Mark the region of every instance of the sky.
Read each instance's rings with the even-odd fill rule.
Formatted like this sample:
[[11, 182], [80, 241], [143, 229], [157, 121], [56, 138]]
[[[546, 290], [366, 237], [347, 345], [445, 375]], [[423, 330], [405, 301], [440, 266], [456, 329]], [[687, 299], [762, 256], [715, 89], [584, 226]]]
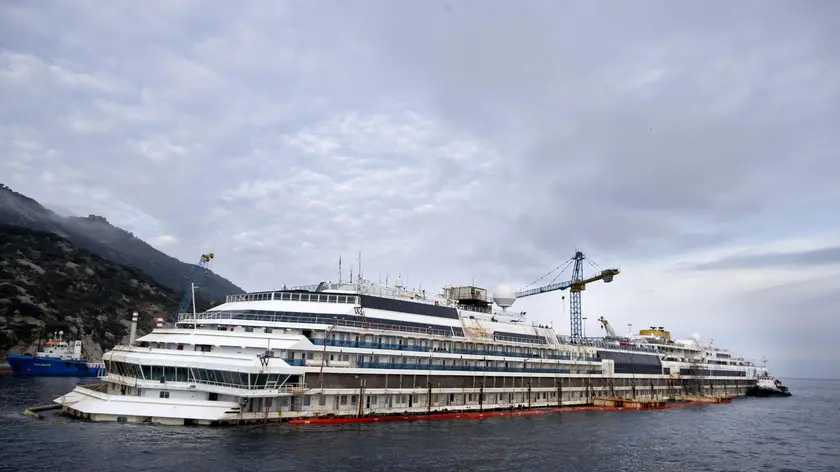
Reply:
[[[25, 2], [13, 0], [0, 4], [0, 182], [63, 213], [98, 214], [181, 260], [195, 263], [203, 252], [215, 252], [212, 269], [250, 292], [337, 279], [340, 256], [346, 278], [361, 251], [364, 277], [376, 281], [401, 275], [408, 285], [436, 291], [445, 284], [524, 287], [581, 251], [598, 266], [622, 270], [611, 284], [591, 284], [582, 296], [587, 335], [603, 333], [595, 319], [604, 315], [621, 333], [653, 325], [667, 327], [679, 339], [693, 334], [756, 360], [766, 357], [772, 372], [789, 377], [840, 377], [840, 212], [840, 132], [840, 3], [827, 1], [658, 2], [464, 1], [263, 1]], [[530, 319], [569, 333], [568, 292], [555, 292], [518, 300], [513, 307], [527, 311]]]

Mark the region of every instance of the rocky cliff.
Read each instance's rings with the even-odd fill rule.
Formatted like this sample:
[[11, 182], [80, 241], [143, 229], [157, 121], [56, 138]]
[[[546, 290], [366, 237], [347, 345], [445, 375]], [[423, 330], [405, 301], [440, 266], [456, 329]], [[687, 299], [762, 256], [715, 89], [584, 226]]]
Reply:
[[[112, 225], [103, 216], [91, 215], [84, 217], [63, 217], [46, 208], [33, 199], [16, 192], [4, 185], [0, 184], [0, 224], [5, 224], [53, 233], [66, 239], [77, 247], [89, 251], [117, 264], [135, 267], [165, 287], [177, 292], [184, 291], [197, 265], [182, 262], [156, 249], [127, 231]], [[240, 293], [244, 290], [209, 270], [201, 283], [201, 289], [195, 296], [208, 301], [220, 301], [228, 294]]]
[[[153, 329], [155, 313], [165, 313], [170, 322], [182, 295], [160, 284], [137, 268], [117, 264], [75, 245], [68, 240], [53, 233], [0, 224], [0, 352], [22, 353], [35, 351], [39, 336], [62, 330], [73, 339], [82, 339], [89, 354], [95, 359], [100, 359], [102, 351], [126, 341], [132, 310], [140, 313], [138, 332], [144, 333]], [[200, 301], [198, 309], [206, 309], [208, 304]]]

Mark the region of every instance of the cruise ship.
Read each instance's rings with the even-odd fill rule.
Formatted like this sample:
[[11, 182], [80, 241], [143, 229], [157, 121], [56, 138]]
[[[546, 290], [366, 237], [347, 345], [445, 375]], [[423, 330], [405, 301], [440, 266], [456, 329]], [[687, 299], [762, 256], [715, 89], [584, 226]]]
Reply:
[[651, 327], [634, 336], [617, 336], [603, 317], [599, 320], [608, 333], [605, 337], [572, 339], [558, 335], [552, 327], [526, 322], [525, 313], [512, 310], [517, 293], [503, 285], [492, 294], [476, 286], [448, 286], [436, 295], [404, 287], [401, 280], [381, 285], [358, 278], [351, 282], [327, 282], [272, 291], [231, 295], [223, 303], [204, 312], [182, 313], [167, 327], [161, 317], [152, 333], [136, 338], [136, 315], [133, 321], [129, 345], [119, 345], [102, 356], [108, 370], [99, 384], [81, 386], [55, 400], [66, 414], [88, 420], [183, 425], [217, 425], [327, 417], [352, 417], [505, 410], [593, 404], [600, 397], [665, 399], [680, 394], [742, 396], [765, 369], [726, 350], [702, 344], [698, 336], [676, 340], [662, 327]]

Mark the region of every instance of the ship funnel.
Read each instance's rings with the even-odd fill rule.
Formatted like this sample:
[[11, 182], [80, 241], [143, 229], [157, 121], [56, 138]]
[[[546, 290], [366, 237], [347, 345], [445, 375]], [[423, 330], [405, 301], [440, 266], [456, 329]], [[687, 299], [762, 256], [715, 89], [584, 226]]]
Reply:
[[132, 315], [131, 325], [130, 329], [129, 346], [133, 346], [136, 340], [137, 330], [138, 314], [135, 310]]

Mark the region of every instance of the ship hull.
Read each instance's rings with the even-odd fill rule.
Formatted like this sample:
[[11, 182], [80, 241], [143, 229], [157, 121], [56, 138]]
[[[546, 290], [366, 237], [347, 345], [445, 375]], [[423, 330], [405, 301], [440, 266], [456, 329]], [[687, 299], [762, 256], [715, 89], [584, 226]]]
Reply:
[[38, 376], [61, 377], [95, 377], [100, 375], [104, 375], [105, 371], [104, 365], [89, 363], [84, 360], [64, 360], [54, 357], [42, 357], [28, 356], [8, 355], [7, 359], [10, 366], [11, 373], [16, 376]]

